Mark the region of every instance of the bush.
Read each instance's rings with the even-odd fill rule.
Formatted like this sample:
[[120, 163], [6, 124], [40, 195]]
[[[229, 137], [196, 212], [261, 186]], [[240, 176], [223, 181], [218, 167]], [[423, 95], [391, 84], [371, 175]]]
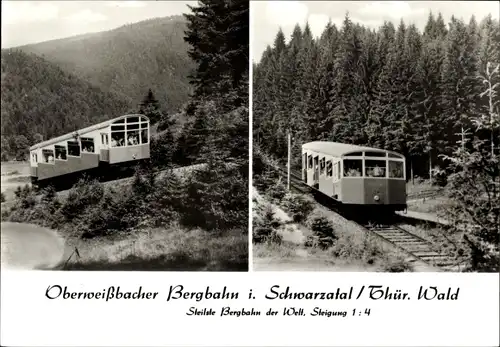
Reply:
[[6, 201], [6, 197], [4, 193], [2, 191], [1, 194], [1, 201], [2, 203]]
[[399, 258], [399, 259], [389, 261], [383, 264], [384, 265], [380, 268], [380, 272], [413, 272], [413, 267], [407, 262], [403, 259]]
[[272, 242], [273, 243], [281, 243], [282, 239], [281, 235], [278, 234], [276, 230], [280, 226], [280, 222], [275, 218], [274, 213], [271, 206], [268, 205], [262, 212], [262, 219], [256, 219], [255, 225], [253, 229], [253, 242], [256, 243]]
[[318, 236], [314, 235], [308, 235], [305, 240], [304, 242], [304, 246], [310, 248], [319, 248], [319, 240]]
[[306, 199], [301, 195], [291, 194], [287, 194], [284, 200], [284, 206], [287, 211], [292, 214], [292, 218], [295, 223], [300, 223], [306, 221], [307, 219], [314, 209], [314, 205], [311, 201]]
[[319, 248], [323, 249], [327, 249], [333, 246], [337, 238], [334, 232], [333, 226], [330, 220], [325, 217], [321, 216], [313, 219], [311, 223], [311, 227], [313, 234], [316, 238], [315, 242]]
[[248, 229], [248, 180], [241, 175], [241, 167], [234, 165], [227, 165], [223, 162], [212, 162], [202, 169], [198, 169], [193, 172], [186, 181], [185, 188], [186, 195], [180, 207], [181, 220], [181, 224], [191, 227], [200, 227], [206, 230], [226, 230], [234, 228], [240, 229]]
[[71, 188], [65, 201], [61, 208], [61, 213], [66, 221], [70, 221], [81, 216], [89, 206], [96, 205], [100, 202], [104, 194], [104, 190], [101, 184], [95, 180], [80, 179], [73, 188]]
[[287, 190], [285, 186], [281, 181], [279, 178], [274, 185], [270, 185], [268, 189], [264, 191], [266, 192], [266, 194], [270, 197], [273, 202], [277, 202], [280, 203], [283, 199], [287, 193]]

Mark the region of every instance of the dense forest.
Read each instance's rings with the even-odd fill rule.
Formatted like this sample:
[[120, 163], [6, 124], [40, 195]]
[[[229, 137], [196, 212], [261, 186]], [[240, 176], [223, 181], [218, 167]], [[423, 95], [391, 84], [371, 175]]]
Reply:
[[56, 65], [34, 54], [28, 54], [16, 49], [2, 50], [1, 59], [1, 139], [2, 161], [12, 158], [22, 159], [26, 157], [28, 147], [34, 143], [112, 118], [122, 114], [130, 108], [130, 102], [111, 92], [106, 92], [95, 86], [75, 76], [64, 71]]
[[[416, 175], [428, 177], [431, 168], [444, 166], [439, 154], [451, 154], [456, 148], [463, 132], [475, 130], [472, 118], [488, 108], [488, 97], [483, 93], [485, 86], [480, 76], [485, 76], [487, 62], [498, 63], [500, 54], [500, 31], [498, 22], [489, 16], [478, 22], [473, 16], [468, 23], [453, 17], [447, 26], [441, 16], [430, 13], [424, 31], [420, 32], [414, 25], [385, 23], [377, 31], [352, 22], [347, 14], [341, 28], [329, 23], [319, 38], [314, 39], [308, 24], [303, 28], [296, 26], [288, 44], [281, 29], [277, 34], [273, 46], [268, 46], [259, 63], [254, 65], [254, 93], [253, 120], [254, 140], [278, 158], [286, 158], [288, 131], [294, 136], [294, 165], [300, 165], [299, 149], [302, 143], [315, 140], [324, 140], [366, 145], [398, 151], [408, 157], [408, 178], [412, 169]], [[498, 130], [481, 134], [491, 139], [498, 149]], [[492, 103], [498, 103], [498, 93]]]
[[186, 27], [186, 20], [183, 15], [149, 20], [124, 26], [110, 31], [84, 35], [2, 50], [1, 75], [2, 161], [16, 158], [22, 161], [26, 156], [28, 147], [34, 143], [121, 115], [125, 112], [135, 112], [141, 110], [140, 103], [149, 90], [153, 90], [155, 98], [165, 114], [175, 113], [186, 103], [192, 90], [188, 78], [195, 65], [187, 54], [189, 45], [183, 40]]
[[157, 18], [126, 25], [110, 31], [84, 35], [18, 47], [22, 50], [39, 55], [52, 62], [56, 63], [66, 71], [71, 73], [98, 86], [105, 91], [112, 91], [128, 99], [134, 106], [142, 98], [149, 88], [153, 89], [159, 101], [165, 107], [168, 112], [176, 112], [186, 101], [191, 90], [187, 77], [195, 66], [187, 54], [189, 45], [182, 39], [186, 28], [186, 19], [182, 16], [170, 16], [172, 17]]

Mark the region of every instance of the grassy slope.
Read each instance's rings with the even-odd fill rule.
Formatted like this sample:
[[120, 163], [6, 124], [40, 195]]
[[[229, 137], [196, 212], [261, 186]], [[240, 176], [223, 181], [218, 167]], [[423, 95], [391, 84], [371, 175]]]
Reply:
[[[152, 229], [135, 231], [121, 237], [85, 240], [74, 238], [67, 238], [67, 249], [64, 261], [58, 268], [65, 270], [127, 270], [142, 271], [146, 270], [207, 271], [248, 271], [248, 236], [237, 230], [219, 235], [201, 230], [186, 230], [178, 226], [172, 226], [167, 228]], [[80, 257], [73, 253], [75, 246], [78, 250]]]
[[[326, 215], [333, 224], [338, 240], [333, 248], [343, 256], [334, 257], [331, 250], [323, 250], [312, 248], [305, 248], [302, 243], [307, 235], [312, 234], [311, 230], [301, 225], [290, 223], [291, 217], [278, 206], [271, 204], [275, 213], [275, 217], [286, 224], [280, 228], [279, 232], [283, 237], [284, 242], [280, 245], [271, 243], [259, 244], [253, 244], [254, 270], [303, 271], [378, 271], [394, 262], [403, 261], [406, 257], [401, 253], [377, 238], [367, 236], [365, 232], [349, 221], [338, 215], [333, 215], [320, 206], [316, 207], [313, 215]], [[254, 206], [270, 204], [265, 197], [254, 190]], [[428, 271], [418, 264], [418, 270]], [[254, 220], [260, 217], [254, 215]]]

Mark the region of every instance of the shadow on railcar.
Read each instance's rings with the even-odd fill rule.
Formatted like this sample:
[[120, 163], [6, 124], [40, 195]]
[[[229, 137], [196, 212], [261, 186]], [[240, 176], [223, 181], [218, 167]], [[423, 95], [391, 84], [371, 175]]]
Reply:
[[41, 189], [52, 185], [57, 191], [71, 188], [80, 178], [96, 179], [102, 182], [110, 181], [129, 177], [133, 175], [138, 165], [148, 165], [150, 158], [150, 126], [149, 119], [143, 115], [137, 114], [132, 114], [119, 117], [70, 133], [36, 144], [30, 148], [30, 160], [31, 180], [35, 189]]

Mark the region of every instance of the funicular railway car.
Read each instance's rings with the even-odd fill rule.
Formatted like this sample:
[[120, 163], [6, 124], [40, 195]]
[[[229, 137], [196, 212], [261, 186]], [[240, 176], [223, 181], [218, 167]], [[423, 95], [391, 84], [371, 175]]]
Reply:
[[333, 142], [317, 141], [304, 144], [302, 148], [302, 180], [308, 185], [318, 190], [325, 195], [346, 206], [361, 208], [368, 208], [372, 211], [379, 211], [390, 212], [406, 210], [406, 199], [405, 156], [391, 151]]
[[70, 133], [33, 145], [30, 149], [30, 159], [31, 179], [34, 186], [41, 187], [52, 185], [57, 189], [68, 188], [84, 175], [104, 180], [119, 178], [124, 175], [130, 175], [130, 169], [139, 163], [150, 159], [150, 128], [149, 119], [143, 115], [137, 114], [132, 114], [119, 117]]

